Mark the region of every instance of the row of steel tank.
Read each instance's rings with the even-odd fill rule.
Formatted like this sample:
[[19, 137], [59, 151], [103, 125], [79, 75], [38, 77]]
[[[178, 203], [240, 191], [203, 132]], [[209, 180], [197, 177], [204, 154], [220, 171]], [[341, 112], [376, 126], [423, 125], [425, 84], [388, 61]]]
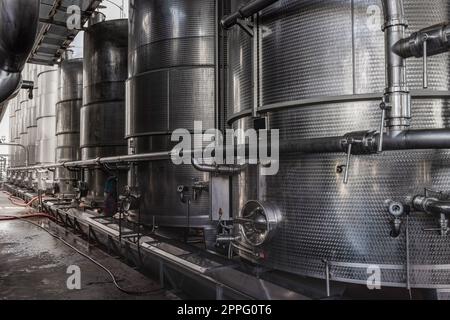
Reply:
[[[23, 73], [23, 78], [34, 82], [33, 98], [28, 90], [21, 90], [17, 97], [9, 101], [10, 123], [10, 142], [15, 144], [11, 149], [11, 168], [24, 167], [27, 163], [33, 170], [12, 171], [10, 180], [19, 185], [57, 194], [63, 197], [73, 197], [78, 189], [85, 189], [76, 183], [80, 180], [85, 180], [89, 187], [83, 196], [89, 203], [101, 206], [103, 199], [104, 182], [111, 175], [102, 168], [83, 171], [59, 167], [49, 170], [40, 170], [35, 168], [41, 166], [126, 153], [126, 142], [124, 138], [125, 116], [125, 81], [127, 76], [128, 20], [120, 20], [108, 21], [94, 20], [85, 33], [85, 54], [87, 58], [84, 64], [81, 58], [72, 58], [70, 52], [66, 53], [60, 63], [54, 66], [45, 66], [27, 65]], [[25, 148], [29, 156], [26, 161]], [[30, 184], [22, 183], [25, 178]], [[122, 179], [122, 186], [127, 183]]]
[[[131, 1], [129, 25], [125, 20], [108, 21], [90, 26], [86, 32], [82, 98], [80, 94], [81, 75], [72, 70], [61, 78], [67, 95], [58, 105], [64, 124], [58, 124], [58, 157], [48, 161], [61, 161], [170, 150], [176, 144], [170, 139], [173, 131], [180, 128], [193, 132], [195, 121], [203, 121], [203, 129], [224, 128], [225, 113], [229, 127], [236, 129], [255, 128], [254, 116], [262, 117], [267, 128], [280, 130], [280, 140], [337, 136], [353, 131], [379, 128], [379, 104], [385, 85], [385, 59], [382, 8], [380, 0], [337, 0], [333, 1], [281, 0], [261, 12], [252, 26], [255, 42], [248, 29], [236, 27], [222, 33], [218, 22], [224, 13], [238, 10], [247, 0], [214, 1], [205, 0]], [[241, 257], [268, 268], [295, 274], [348, 282], [367, 283], [367, 269], [376, 265], [381, 271], [383, 284], [391, 286], [441, 287], [450, 284], [448, 237], [433, 231], [437, 220], [422, 213], [407, 218], [398, 237], [390, 236], [392, 217], [386, 209], [386, 201], [403, 199], [427, 189], [445, 191], [449, 185], [448, 151], [417, 151], [391, 151], [373, 155], [353, 156], [350, 183], [343, 184], [342, 167], [346, 156], [339, 154], [280, 154], [278, 175], [262, 176], [260, 165], [250, 165], [238, 174], [219, 179], [216, 174], [197, 171], [190, 164], [176, 165], [169, 160], [141, 162], [132, 166], [127, 179], [123, 170], [103, 166], [74, 173], [64, 168], [56, 176], [69, 187], [78, 179], [87, 182], [86, 198], [95, 205], [103, 200], [107, 181], [114, 177], [119, 192], [134, 190], [138, 201], [138, 210], [144, 223], [166, 227], [214, 229], [226, 219], [235, 219], [234, 249]], [[414, 90], [412, 128], [440, 128], [448, 126], [449, 57], [445, 55], [429, 59], [429, 92], [421, 93], [422, 66], [414, 60], [408, 66], [409, 86]], [[449, 19], [450, 11], [445, 1], [433, 0], [425, 4], [419, 0], [404, 1], [411, 31]], [[20, 142], [21, 136], [17, 124], [22, 109], [18, 100], [11, 115], [14, 140]], [[80, 141], [77, 140], [77, 114], [80, 118]], [[49, 151], [53, 146], [44, 139]], [[13, 161], [21, 164], [17, 154]], [[42, 85], [37, 77], [38, 92]], [[50, 118], [51, 112], [41, 111]]]

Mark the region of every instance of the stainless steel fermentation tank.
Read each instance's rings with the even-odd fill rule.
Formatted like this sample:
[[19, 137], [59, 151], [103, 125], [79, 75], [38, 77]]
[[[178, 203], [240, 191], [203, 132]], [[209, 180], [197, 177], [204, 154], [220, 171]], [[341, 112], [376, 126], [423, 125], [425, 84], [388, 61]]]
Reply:
[[[216, 14], [215, 1], [205, 0], [132, 1], [130, 3], [130, 31], [128, 95], [126, 136], [129, 142], [131, 153], [144, 153], [170, 150], [177, 142], [171, 142], [171, 133], [177, 129], [186, 129], [192, 132], [194, 128], [194, 121], [202, 121], [204, 130], [215, 127], [215, 82], [215, 48]], [[169, 160], [137, 164], [128, 184], [139, 189], [141, 219], [146, 223], [174, 227], [206, 227], [211, 225], [208, 186], [209, 175], [198, 172], [189, 165], [175, 165]]]
[[29, 157], [28, 162], [29, 165], [36, 165], [36, 151], [37, 129], [37, 117], [36, 117], [38, 101], [37, 84], [37, 78], [38, 72], [41, 67], [37, 65], [29, 65], [28, 76], [24, 79], [34, 82], [34, 86], [32, 94], [32, 99], [28, 100], [26, 111], [26, 117], [27, 139], [25, 145], [27, 148]]
[[[28, 100], [28, 94], [24, 91], [20, 91], [17, 97], [18, 97], [15, 115], [16, 119], [15, 138], [15, 144], [25, 146], [27, 139], [26, 115]], [[17, 146], [15, 151], [16, 157], [17, 165], [21, 166], [25, 166], [25, 160], [26, 154], [25, 149]], [[16, 184], [20, 186], [24, 186], [24, 181], [26, 176], [24, 172], [21, 172], [16, 175]], [[23, 73], [27, 75], [27, 65], [24, 69]]]
[[[31, 64], [27, 64], [27, 74], [23, 76], [24, 80], [33, 81], [32, 97], [30, 97], [30, 93], [28, 90], [24, 90], [28, 96], [28, 101], [26, 104], [26, 109], [25, 122], [27, 134], [26, 139], [23, 143], [27, 150], [28, 156], [28, 165], [32, 166], [36, 164], [36, 152], [37, 130], [37, 120], [38, 92], [37, 76], [39, 71], [42, 67], [37, 65]], [[24, 186], [28, 188], [36, 188], [36, 175], [37, 177], [36, 171], [32, 170], [25, 173]]]
[[[56, 137], [57, 141], [56, 154], [56, 162], [63, 162], [80, 160], [80, 109], [82, 105], [83, 87], [83, 59], [68, 59], [61, 62], [59, 70], [58, 101], [56, 105]], [[76, 172], [65, 168], [57, 168], [55, 172], [55, 179], [57, 182], [57, 193], [63, 196], [75, 194], [74, 185], [77, 180]]]
[[[236, 245], [241, 256], [267, 267], [300, 275], [325, 278], [327, 269], [332, 280], [366, 284], [370, 265], [380, 267], [382, 285], [405, 287], [407, 282], [414, 287], [431, 287], [448, 286], [450, 282], [450, 262], [449, 237], [438, 235], [435, 218], [419, 213], [411, 214], [408, 223], [404, 217], [400, 237], [390, 237], [392, 218], [385, 204], [391, 200], [404, 201], [409, 197], [423, 193], [425, 189], [448, 192], [450, 184], [449, 151], [387, 151], [381, 154], [353, 156], [349, 183], [344, 185], [341, 167], [345, 162], [345, 154], [281, 154], [279, 174], [272, 176], [259, 176], [254, 166], [233, 178], [233, 211], [242, 218], [255, 219], [265, 224], [269, 216], [274, 232], [265, 240], [266, 228], [257, 235], [244, 227], [245, 222], [238, 225], [242, 240]], [[270, 129], [280, 129], [280, 140], [337, 136], [357, 130], [379, 130], [381, 113], [379, 106], [385, 86], [385, 57], [382, 3], [377, 0], [343, 0], [327, 1], [282, 0], [260, 12], [258, 55], [253, 50], [253, 39], [237, 26], [229, 30], [229, 122], [235, 128], [252, 128], [251, 116], [254, 106], [254, 92], [252, 87], [253, 59], [259, 60], [258, 109], [261, 115], [268, 117]], [[413, 96], [411, 129], [449, 127], [450, 66], [448, 54], [429, 58], [429, 90], [422, 90], [422, 59], [408, 61], [408, 80]], [[408, 30], [414, 31], [449, 19], [450, 9], [446, 0], [405, 0], [405, 14], [409, 24]], [[233, 12], [246, 2], [232, 0]]]
[[[82, 160], [91, 159], [102, 157], [126, 154], [125, 125], [125, 81], [127, 77], [128, 31], [128, 20], [122, 19], [102, 22], [94, 24], [85, 31], [84, 40], [84, 47], [83, 106], [81, 110], [80, 146]], [[85, 171], [85, 179], [89, 186], [88, 198], [98, 204], [103, 204], [105, 183], [108, 176], [118, 175], [119, 184], [126, 185], [126, 175], [121, 173], [109, 172], [103, 167]]]
[[[56, 141], [56, 105], [58, 97], [58, 77], [59, 75], [57, 67], [43, 67], [37, 75], [38, 97], [38, 106], [36, 119], [37, 125], [36, 156], [36, 164], [50, 164], [55, 163]], [[38, 178], [38, 188], [41, 190], [49, 190], [53, 188], [54, 174], [49, 171], [40, 171]]]
[[[9, 101], [8, 105], [9, 115], [9, 142], [11, 143], [15, 143], [15, 136], [16, 120], [16, 116], [15, 111], [17, 102], [17, 98], [14, 98]], [[16, 164], [16, 148], [12, 146], [9, 147], [10, 159], [10, 166], [15, 168]]]

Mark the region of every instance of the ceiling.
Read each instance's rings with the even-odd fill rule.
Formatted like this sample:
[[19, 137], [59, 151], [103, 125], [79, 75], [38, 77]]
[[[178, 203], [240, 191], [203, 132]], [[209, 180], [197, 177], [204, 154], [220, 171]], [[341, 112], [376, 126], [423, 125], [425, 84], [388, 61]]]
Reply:
[[[33, 48], [28, 60], [29, 63], [45, 65], [54, 65], [59, 59], [62, 54], [69, 46], [80, 30], [69, 30], [67, 27], [67, 19], [71, 16], [67, 12], [68, 7], [74, 5], [78, 6], [81, 10], [81, 24], [82, 27], [89, 18], [94, 10], [99, 6], [102, 0], [41, 0], [40, 13], [40, 20], [36, 40]], [[7, 102], [0, 104], [0, 122], [6, 111]]]
[[45, 65], [52, 65], [56, 63], [62, 54], [68, 47], [80, 30], [69, 30], [67, 27], [67, 21], [70, 16], [67, 12], [68, 7], [75, 5], [81, 9], [81, 26], [83, 26], [94, 10], [98, 7], [102, 0], [41, 0], [40, 13], [40, 21], [36, 41], [28, 61], [30, 63]]

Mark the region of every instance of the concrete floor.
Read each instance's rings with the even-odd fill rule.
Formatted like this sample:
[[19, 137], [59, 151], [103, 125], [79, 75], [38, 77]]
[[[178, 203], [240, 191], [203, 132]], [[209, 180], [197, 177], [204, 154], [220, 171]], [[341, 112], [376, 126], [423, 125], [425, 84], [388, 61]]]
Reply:
[[[165, 291], [160, 291], [158, 283], [149, 279], [138, 272], [102, 251], [95, 248], [88, 249], [87, 243], [68, 234], [69, 243], [75, 241], [76, 247], [87, 253], [113, 272], [116, 276], [120, 286], [128, 290], [137, 291], [159, 290], [150, 295], [130, 295], [117, 290], [108, 274], [90, 261], [37, 227], [24, 221], [16, 220], [14, 221], [0, 221], [0, 299], [64, 299], [80, 299], [84, 300], [107, 299], [177, 299], [174, 295]], [[81, 290], [69, 290], [66, 283], [70, 276], [67, 272], [68, 267], [74, 265], [81, 269]], [[28, 211], [12, 205], [4, 193], [0, 191], [0, 215], [15, 215]], [[47, 221], [37, 219], [36, 221], [45, 223]]]

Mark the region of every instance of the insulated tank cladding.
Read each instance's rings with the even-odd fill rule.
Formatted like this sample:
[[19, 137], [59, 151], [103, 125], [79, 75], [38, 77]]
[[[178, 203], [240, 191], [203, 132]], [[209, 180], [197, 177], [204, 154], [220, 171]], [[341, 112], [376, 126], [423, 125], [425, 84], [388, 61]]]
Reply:
[[[379, 154], [353, 156], [348, 185], [344, 183], [339, 166], [345, 164], [345, 154], [281, 154], [278, 175], [260, 176], [254, 166], [233, 179], [233, 200], [234, 214], [241, 215], [239, 254], [268, 268], [325, 279], [327, 265], [333, 280], [366, 284], [369, 266], [380, 266], [382, 286], [398, 286], [429, 287], [448, 286], [450, 282], [450, 251], [447, 238], [428, 230], [436, 227], [436, 218], [418, 212], [404, 219], [400, 236], [390, 237], [392, 218], [385, 202], [392, 200], [406, 202], [407, 198], [424, 192], [424, 188], [445, 192], [450, 184], [449, 151], [441, 150], [383, 152]], [[385, 87], [385, 58], [382, 3], [378, 0], [341, 0], [331, 1], [281, 0], [262, 11], [259, 17], [259, 102], [262, 115], [267, 115], [270, 129], [280, 129], [280, 141], [337, 136], [353, 131], [376, 130], [380, 127], [380, 103]], [[445, 54], [428, 59], [429, 87], [426, 93], [422, 90], [422, 59], [408, 59], [408, 80], [412, 95], [412, 129], [448, 128], [450, 71], [449, 56]], [[252, 38], [237, 26], [229, 30], [229, 118], [233, 128], [248, 128], [252, 126], [251, 116], [253, 104], [252, 73], [253, 63]], [[411, 32], [450, 19], [450, 8], [447, 1], [404, 0], [405, 14]], [[258, 219], [260, 226], [270, 219], [276, 226], [266, 242], [264, 230], [252, 230], [243, 223], [247, 219]], [[233, 0], [233, 13], [247, 2]]]
[[37, 77], [38, 87], [38, 97], [37, 122], [36, 162], [39, 164], [47, 164], [55, 162], [56, 138], [56, 107], [58, 87], [58, 69], [54, 67], [46, 67], [39, 72]]
[[[56, 141], [56, 107], [58, 87], [58, 69], [55, 67], [43, 67], [39, 72], [37, 77], [38, 87], [37, 131], [36, 150], [36, 164], [46, 164], [55, 163]], [[52, 188], [53, 182], [53, 173], [48, 171], [38, 173], [38, 189], [43, 190], [48, 190]]]
[[33, 95], [32, 93], [33, 98], [29, 100], [27, 104], [26, 115], [27, 139], [26, 144], [25, 144], [28, 150], [29, 158], [29, 165], [36, 165], [36, 151], [37, 129], [37, 123], [36, 114], [38, 101], [37, 86], [37, 81], [38, 65], [29, 65], [28, 79], [34, 82]]
[[[9, 142], [11, 143], [15, 143], [15, 136], [16, 116], [15, 111], [16, 107], [17, 99], [16, 97], [12, 99], [11, 99], [8, 104], [9, 114]], [[10, 167], [15, 167], [16, 165], [16, 154], [15, 156], [16, 147], [12, 146], [9, 147], [10, 159]]]
[[[83, 85], [83, 59], [69, 59], [64, 61], [60, 64], [59, 73], [58, 100], [56, 107], [56, 134], [57, 138], [56, 157], [56, 162], [60, 162], [75, 161], [80, 159], [80, 110], [82, 105]], [[65, 168], [57, 168], [55, 174], [55, 179], [58, 183], [58, 193], [65, 195], [75, 194], [74, 185], [77, 179], [76, 173]]]
[[[128, 31], [128, 21], [124, 19], [101, 22], [93, 25], [84, 32], [84, 64], [83, 87], [83, 105], [80, 118], [80, 143], [82, 160], [126, 154], [127, 150], [125, 137], [125, 81], [127, 77]], [[105, 182], [110, 174], [100, 168], [86, 171], [86, 181], [89, 187], [88, 198], [95, 201], [103, 202]], [[119, 184], [126, 185], [126, 177], [119, 175], [118, 179]]]
[[[130, 78], [128, 82], [129, 98], [127, 105], [127, 136], [133, 153], [159, 152], [171, 150], [178, 142], [171, 142], [171, 134], [175, 129], [194, 130], [194, 121], [202, 121], [203, 130], [215, 128], [215, 2], [207, 0], [130, 1], [130, 41], [129, 66]], [[143, 220], [147, 223], [153, 223], [153, 218], [158, 226], [187, 227], [204, 227], [210, 225], [210, 215], [208, 191], [199, 192], [197, 197], [190, 198], [196, 186], [207, 186], [209, 176], [193, 169], [189, 164], [174, 165], [171, 160], [165, 160], [138, 164], [130, 183], [140, 190], [140, 212]]]
[[[16, 111], [16, 130], [15, 143], [17, 144], [24, 145], [26, 138], [26, 128], [25, 124], [26, 120], [25, 118], [26, 114], [26, 110], [28, 99], [27, 94], [25, 90], [21, 90], [18, 95], [19, 99], [18, 104]], [[18, 147], [16, 152], [18, 164], [20, 166], [25, 166], [25, 151], [22, 147]]]

